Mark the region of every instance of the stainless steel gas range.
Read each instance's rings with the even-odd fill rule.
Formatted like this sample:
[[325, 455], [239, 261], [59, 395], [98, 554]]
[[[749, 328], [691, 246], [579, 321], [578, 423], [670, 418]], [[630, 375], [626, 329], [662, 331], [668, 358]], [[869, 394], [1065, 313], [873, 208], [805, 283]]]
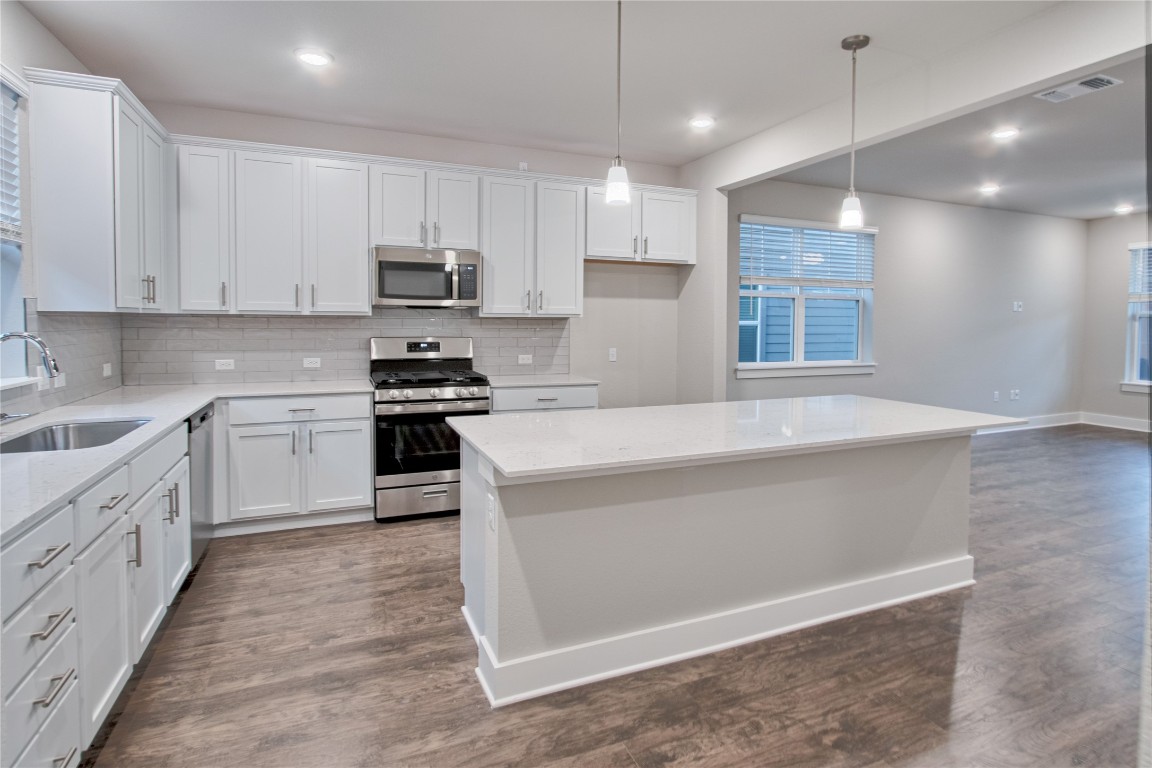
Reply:
[[489, 413], [488, 378], [472, 369], [472, 339], [459, 337], [372, 338], [370, 368], [375, 400], [375, 515], [378, 522], [409, 515], [459, 510], [459, 436], [444, 421], [451, 416]]

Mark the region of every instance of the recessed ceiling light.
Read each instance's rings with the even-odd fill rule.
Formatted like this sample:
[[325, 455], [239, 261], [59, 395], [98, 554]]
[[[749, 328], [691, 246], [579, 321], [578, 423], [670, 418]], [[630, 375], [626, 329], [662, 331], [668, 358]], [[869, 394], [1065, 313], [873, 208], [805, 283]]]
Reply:
[[1016, 127], [1004, 127], [991, 132], [991, 137], [996, 140], [1003, 141], [1009, 140], [1018, 136], [1020, 132]]
[[1134, 211], [1134, 206], [1130, 204], [1122, 204], [1117, 206], [1113, 209], [1115, 214], [1122, 215], [1128, 214]]
[[694, 118], [689, 121], [690, 127], [697, 129], [704, 129], [711, 128], [715, 123], [715, 119], [709, 116], [700, 116]]
[[302, 62], [309, 65], [318, 67], [325, 66], [332, 63], [333, 59], [332, 55], [320, 49], [314, 48], [302, 48], [295, 51], [296, 57]]
[[1000, 190], [999, 185], [992, 183], [981, 185], [978, 189], [979, 192], [985, 195], [990, 195], [994, 194]]

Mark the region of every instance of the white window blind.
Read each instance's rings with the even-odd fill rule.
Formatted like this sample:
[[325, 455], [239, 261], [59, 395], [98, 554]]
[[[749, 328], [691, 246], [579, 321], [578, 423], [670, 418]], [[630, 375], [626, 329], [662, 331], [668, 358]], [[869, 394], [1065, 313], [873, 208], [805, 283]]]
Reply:
[[0, 87], [0, 101], [2, 105], [0, 117], [0, 237], [9, 241], [23, 242], [23, 236], [20, 206], [20, 164], [18, 95], [5, 85]]
[[1152, 301], [1152, 243], [1129, 245], [1130, 259], [1129, 301]]
[[865, 231], [849, 232], [802, 226], [792, 226], [762, 222], [750, 216], [742, 216], [740, 223], [740, 276], [742, 285], [774, 285], [869, 289], [873, 287], [874, 249], [875, 233]]

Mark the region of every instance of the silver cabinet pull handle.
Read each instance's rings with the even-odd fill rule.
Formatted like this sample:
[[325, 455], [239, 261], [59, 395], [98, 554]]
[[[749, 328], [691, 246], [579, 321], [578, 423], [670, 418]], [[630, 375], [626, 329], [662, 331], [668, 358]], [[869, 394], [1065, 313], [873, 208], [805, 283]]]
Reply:
[[312, 282], [311, 287], [311, 305], [314, 310], [317, 305], [317, 291], [316, 284]]
[[302, 412], [311, 412], [317, 409], [314, 407], [307, 408], [292, 408], [288, 409], [289, 413]]
[[171, 498], [173, 502], [175, 516], [179, 517], [182, 511], [180, 505], [179, 493], [180, 487], [179, 482], [175, 482], [171, 490]]
[[537, 310], [542, 312], [543, 308], [543, 291], [541, 290], [538, 295], [538, 305]]
[[228, 295], [226, 282], [221, 282], [221, 303], [221, 308], [227, 308], [227, 299]]
[[295, 284], [295, 307], [300, 309], [300, 284]]
[[48, 640], [55, 632], [69, 617], [72, 614], [73, 608], [69, 607], [64, 610], [47, 616], [51, 622], [49, 626], [40, 632], [32, 634], [32, 637], [42, 640]]
[[141, 530], [142, 526], [139, 523], [134, 526], [134, 530], [127, 532], [135, 537], [135, 558], [127, 560], [127, 563], [134, 563], [136, 568], [142, 567], [142, 539]]
[[149, 276], [150, 284], [150, 300], [153, 304], [157, 303], [157, 291], [156, 276], [152, 275], [153, 276]]
[[559, 397], [538, 397], [537, 400], [539, 402], [553, 402], [558, 401]]
[[294, 430], [291, 434], [291, 443], [292, 441], [291, 450], [291, 454], [296, 456], [296, 433]]
[[314, 442], [313, 437], [314, 433], [312, 429], [309, 429], [309, 452], [310, 454], [314, 453]]
[[126, 498], [130, 495], [126, 492], [111, 498], [108, 503], [99, 505], [99, 509], [104, 509], [109, 510], [113, 509]]
[[643, 256], [647, 256], [649, 252], [649, 247], [648, 243], [649, 239], [647, 235], [643, 239]]
[[142, 299], [143, 303], [152, 303], [151, 293], [150, 289], [151, 285], [150, 281], [151, 277], [146, 275], [140, 279], [144, 287]]
[[633, 246], [632, 250], [634, 255], [638, 255], [638, 236], [633, 236]]
[[43, 569], [54, 560], [70, 546], [70, 543], [65, 543], [48, 549], [45, 557], [38, 561], [33, 561], [28, 563], [29, 568]]
[[526, 293], [526, 309], [529, 310], [531, 309], [531, 292], [529, 289]]
[[440, 242], [440, 229], [438, 221], [434, 223], [434, 244], [438, 246]]
[[73, 746], [65, 756], [53, 758], [50, 762], [54, 765], [58, 764], [66, 766], [70, 763], [78, 751], [78, 747]]
[[168, 515], [162, 518], [170, 523], [170, 525], [174, 525], [175, 523], [176, 514], [174, 506], [174, 489], [170, 488], [170, 490], [160, 495], [168, 500]]
[[419, 238], [420, 245], [424, 245], [426, 241], [426, 227], [424, 221], [420, 221], [419, 226], [420, 233]]
[[434, 490], [424, 491], [422, 494], [423, 498], [430, 498], [448, 496], [448, 489], [438, 489]]
[[44, 697], [34, 700], [32, 704], [38, 704], [45, 708], [49, 708], [63, 690], [72, 677], [76, 672], [75, 668], [71, 668], [65, 673], [61, 675], [55, 676], [50, 679], [53, 684], [53, 688]]

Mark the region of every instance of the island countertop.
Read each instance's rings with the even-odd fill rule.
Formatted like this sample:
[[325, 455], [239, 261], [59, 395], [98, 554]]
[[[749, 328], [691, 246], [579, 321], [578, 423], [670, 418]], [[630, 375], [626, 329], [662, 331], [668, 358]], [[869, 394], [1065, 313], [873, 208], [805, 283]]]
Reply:
[[447, 421], [503, 478], [530, 481], [565, 475], [573, 476], [664, 468], [907, 441], [930, 437], [971, 434], [980, 429], [1014, 426], [1027, 423], [1022, 419], [851, 395], [837, 395], [596, 410], [452, 417]]

